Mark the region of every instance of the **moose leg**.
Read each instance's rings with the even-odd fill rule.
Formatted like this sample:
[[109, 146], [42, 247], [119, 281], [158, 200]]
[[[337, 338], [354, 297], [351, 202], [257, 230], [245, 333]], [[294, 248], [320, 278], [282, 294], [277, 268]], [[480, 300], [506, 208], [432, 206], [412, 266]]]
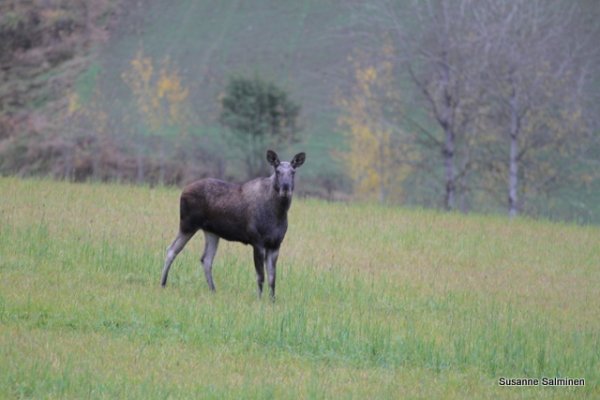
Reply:
[[258, 296], [261, 297], [263, 289], [263, 286], [265, 278], [264, 273], [265, 253], [265, 249], [255, 246], [254, 249], [254, 261], [257, 277], [258, 292]]
[[266, 264], [268, 277], [268, 281], [270, 289], [270, 294], [271, 300], [275, 301], [275, 293], [276, 271], [276, 266], [279, 250], [277, 249], [271, 249], [266, 251]]
[[177, 236], [173, 243], [169, 246], [167, 250], [167, 254], [163, 268], [161, 283], [162, 288], [166, 286], [166, 284], [168, 275], [171, 265], [178, 254], [184, 247], [194, 234], [195, 233], [183, 233], [180, 231]]
[[204, 252], [201, 258], [201, 262], [203, 266], [205, 274], [206, 279], [209, 287], [211, 291], [215, 291], [215, 287], [212, 276], [212, 265], [217, 249], [219, 240], [219, 236], [209, 232], [204, 231], [205, 239], [205, 245]]

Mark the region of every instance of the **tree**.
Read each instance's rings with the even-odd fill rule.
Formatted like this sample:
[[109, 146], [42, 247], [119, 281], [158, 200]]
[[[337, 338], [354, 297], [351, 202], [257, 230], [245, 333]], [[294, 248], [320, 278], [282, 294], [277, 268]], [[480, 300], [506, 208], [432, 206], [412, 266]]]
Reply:
[[508, 153], [499, 168], [492, 169], [503, 173], [507, 187], [508, 211], [510, 216], [516, 216], [523, 205], [526, 194], [548, 193], [568, 181], [572, 166], [576, 163], [573, 156], [579, 152], [582, 144], [586, 143], [583, 119], [584, 89], [590, 60], [589, 55], [594, 52], [593, 38], [598, 30], [586, 31], [585, 18], [576, 2], [531, 0], [488, 4], [476, 14], [476, 27], [479, 39], [486, 51], [485, 58], [488, 73], [484, 82], [488, 96], [487, 101], [494, 108], [489, 128], [508, 144]]
[[395, 50], [389, 40], [383, 40], [383, 46], [377, 54], [370, 56], [361, 51], [354, 59], [354, 84], [346, 97], [338, 95], [337, 102], [341, 110], [338, 122], [346, 131], [349, 147], [346, 152], [340, 154], [348, 175], [352, 178], [354, 194], [363, 199], [376, 199], [380, 202], [399, 201], [403, 198], [402, 185], [410, 170], [407, 160], [410, 154], [409, 149], [410, 143], [405, 132], [399, 128], [398, 121], [401, 116], [400, 96], [395, 84], [393, 58]]
[[230, 80], [221, 101], [220, 123], [231, 130], [234, 135], [234, 140], [238, 147], [243, 153], [242, 158], [246, 168], [247, 175], [251, 177], [259, 175], [265, 172], [264, 152], [268, 146], [278, 146], [287, 144], [297, 141], [300, 129], [298, 122], [300, 106], [290, 99], [285, 91], [274, 84], [258, 78], [248, 78], [238, 77]]
[[[139, 115], [148, 132], [158, 137], [174, 131], [180, 134], [185, 134], [189, 121], [189, 108], [188, 101], [189, 91], [182, 83], [181, 77], [176, 67], [173, 66], [168, 57], [163, 58], [159, 71], [155, 71], [155, 63], [140, 50], [130, 62], [130, 69], [122, 73], [122, 78], [132, 91]], [[164, 184], [165, 172], [165, 151], [163, 141], [159, 139], [159, 182]], [[142, 160], [141, 142], [138, 146], [138, 180], [143, 182], [144, 178]]]
[[[430, 118], [426, 121], [410, 121], [412, 113], [408, 112], [407, 119], [416, 127], [425, 150], [437, 150], [444, 173], [444, 204], [447, 209], [456, 208], [457, 191], [486, 193], [505, 204], [508, 197], [509, 215], [516, 216], [526, 197], [545, 195], [578, 178], [569, 172], [577, 171], [578, 156], [590, 141], [586, 124], [593, 109], [589, 88], [598, 60], [599, 47], [594, 44], [600, 28], [595, 19], [582, 12], [580, 3], [563, 0], [542, 1], [534, 0], [504, 2], [465, 0], [419, 0], [408, 2], [382, 0], [357, 7], [369, 28], [390, 33], [399, 49], [395, 62], [407, 71], [407, 76], [420, 96], [418, 105], [427, 111]], [[438, 129], [429, 129], [432, 120]]]
[[409, 4], [387, 0], [383, 0], [375, 4], [369, 4], [370, 23], [389, 31], [398, 47], [397, 57], [395, 63], [407, 72], [407, 79], [412, 82], [420, 95], [418, 99], [421, 106], [425, 108], [437, 126], [437, 129], [431, 129], [409, 117], [420, 137], [416, 141], [439, 154], [443, 173], [443, 203], [445, 208], [449, 210], [456, 208], [456, 191], [461, 185], [460, 181], [467, 173], [462, 169], [471, 167], [472, 162], [463, 162], [457, 167], [457, 153], [468, 153], [458, 147], [467, 143], [466, 134], [478, 107], [477, 97], [479, 93], [473, 79], [479, 74], [480, 66], [474, 50], [476, 38], [468, 34], [472, 16], [470, 8], [475, 3], [471, 0], [461, 0], [457, 2], [445, 0], [413, 1]]

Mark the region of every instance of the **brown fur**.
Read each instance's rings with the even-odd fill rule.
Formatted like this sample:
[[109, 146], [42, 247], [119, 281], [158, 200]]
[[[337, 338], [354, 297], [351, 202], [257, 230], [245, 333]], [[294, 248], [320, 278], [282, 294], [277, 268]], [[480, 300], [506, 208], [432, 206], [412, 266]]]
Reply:
[[[180, 201], [180, 230], [184, 233], [192, 234], [201, 229], [215, 234], [224, 239], [263, 247], [278, 248], [287, 230], [287, 211], [291, 203], [291, 199], [279, 197], [273, 188], [273, 177], [255, 179], [240, 185], [210, 178], [197, 181], [184, 188]], [[279, 228], [274, 232], [270, 232], [273, 228], [273, 222]]]
[[212, 264], [220, 238], [252, 245], [254, 250], [254, 259], [259, 295], [262, 293], [265, 267], [266, 266], [272, 298], [274, 298], [276, 266], [280, 246], [288, 228], [287, 213], [290, 207], [294, 185], [294, 171], [304, 163], [305, 153], [299, 153], [289, 162], [280, 162], [276, 153], [269, 150], [266, 158], [276, 171], [268, 178], [258, 178], [242, 184], [231, 183], [211, 178], [199, 180], [185, 187], [180, 198], [180, 223], [179, 234], [168, 249], [162, 276], [161, 285], [165, 287], [170, 267], [175, 258], [192, 236], [199, 230], [203, 230], [205, 234], [205, 250], [201, 259], [210, 290], [215, 290], [212, 278]]

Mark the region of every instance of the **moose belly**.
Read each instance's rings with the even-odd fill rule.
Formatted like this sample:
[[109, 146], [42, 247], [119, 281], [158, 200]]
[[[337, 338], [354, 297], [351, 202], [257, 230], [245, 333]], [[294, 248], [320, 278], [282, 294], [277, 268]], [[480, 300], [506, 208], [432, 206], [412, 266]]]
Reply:
[[286, 233], [286, 226], [281, 226], [273, 227], [269, 230], [264, 229], [262, 230], [255, 226], [245, 227], [235, 223], [224, 223], [221, 221], [215, 224], [209, 222], [204, 225], [203, 229], [215, 234], [221, 238], [229, 241], [240, 242], [245, 244], [256, 245], [263, 247], [275, 249], [278, 249]]
[[230, 223], [212, 223], [208, 222], [201, 228], [204, 230], [215, 234], [221, 238], [229, 241], [240, 242], [246, 244], [252, 244], [252, 239], [248, 233], [243, 227], [238, 224]]

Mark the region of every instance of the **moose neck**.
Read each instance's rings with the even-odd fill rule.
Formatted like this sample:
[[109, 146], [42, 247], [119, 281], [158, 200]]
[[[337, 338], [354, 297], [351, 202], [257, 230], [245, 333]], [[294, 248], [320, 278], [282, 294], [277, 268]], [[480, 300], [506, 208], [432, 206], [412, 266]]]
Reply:
[[271, 206], [275, 212], [278, 218], [287, 218], [287, 213], [291, 205], [292, 200], [292, 196], [291, 192], [288, 196], [281, 196], [277, 190], [275, 189], [274, 185], [271, 185], [270, 196], [270, 200]]
[[273, 189], [272, 203], [274, 208], [275, 213], [278, 218], [286, 218], [289, 209], [291, 205], [292, 199], [292, 195], [286, 196], [281, 196]]
[[289, 196], [284, 197], [278, 196], [278, 204], [277, 202], [278, 210], [278, 214], [280, 214], [284, 216], [286, 216], [289, 209], [291, 205], [292, 199], [291, 193]]

